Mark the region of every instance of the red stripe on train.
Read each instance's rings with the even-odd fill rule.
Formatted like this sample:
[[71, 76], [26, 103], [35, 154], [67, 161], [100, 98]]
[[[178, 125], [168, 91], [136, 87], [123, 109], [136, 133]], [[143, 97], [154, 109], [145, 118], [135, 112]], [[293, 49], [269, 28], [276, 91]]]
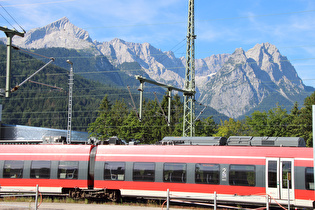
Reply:
[[87, 188], [88, 186], [88, 181], [86, 180], [79, 180], [59, 179], [14, 179], [10, 178], [12, 179], [1, 179], [1, 185], [2, 187], [6, 186], [19, 187], [33, 187], [37, 185], [39, 185], [39, 187], [55, 187], [72, 188], [76, 187], [83, 188]]

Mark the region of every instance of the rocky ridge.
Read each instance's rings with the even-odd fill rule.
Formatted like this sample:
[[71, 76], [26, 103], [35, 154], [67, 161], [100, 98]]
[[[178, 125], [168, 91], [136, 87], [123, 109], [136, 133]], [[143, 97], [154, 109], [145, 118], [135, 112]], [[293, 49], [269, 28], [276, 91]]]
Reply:
[[[284, 97], [290, 103], [294, 103], [298, 95], [305, 91], [305, 87], [294, 68], [285, 56], [282, 56], [279, 51], [273, 44], [265, 43], [256, 45], [246, 52], [240, 48], [235, 50], [234, 54], [225, 54], [215, 55], [202, 59], [196, 59], [196, 83], [197, 91], [200, 96], [197, 100], [214, 108], [218, 111], [230, 117], [236, 118], [246, 113], [260, 104], [267, 97], [272, 93], [276, 93], [280, 96]], [[65, 17], [42, 28], [33, 29], [26, 33], [25, 38], [14, 37], [13, 44], [25, 48], [43, 48], [58, 47], [85, 50], [97, 55], [101, 55], [107, 58], [111, 65], [118, 67], [126, 63], [138, 63], [141, 69], [134, 71], [126, 71], [129, 76], [143, 72], [144, 75], [149, 77], [154, 80], [182, 88], [184, 83], [185, 63], [185, 58], [176, 58], [172, 52], [163, 52], [148, 43], [132, 43], [116, 38], [108, 42], [104, 42], [92, 41], [88, 32], [75, 26]]]

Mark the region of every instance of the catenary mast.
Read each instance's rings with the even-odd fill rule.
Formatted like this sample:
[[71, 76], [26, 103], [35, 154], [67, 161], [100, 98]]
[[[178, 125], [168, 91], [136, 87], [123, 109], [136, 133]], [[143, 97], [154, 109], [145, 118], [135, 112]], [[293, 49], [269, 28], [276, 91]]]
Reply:
[[189, 0], [188, 17], [187, 43], [186, 60], [185, 80], [184, 89], [189, 92], [184, 94], [184, 105], [183, 128], [183, 136], [195, 136], [195, 128], [194, 124], [195, 114], [195, 42], [196, 36], [194, 33], [194, 0]]
[[67, 133], [67, 144], [71, 144], [71, 131], [72, 113], [72, 103], [73, 85], [73, 75], [74, 77], [73, 68], [73, 63], [69, 60], [67, 60], [67, 64], [68, 62], [71, 66], [69, 76], [69, 93], [68, 110], [68, 116]]
[[143, 87], [144, 82], [146, 82], [167, 88], [169, 93], [168, 118], [168, 126], [170, 124], [171, 92], [173, 90], [183, 92], [184, 98], [184, 105], [183, 128], [183, 136], [195, 136], [195, 47], [194, 40], [196, 39], [196, 35], [194, 33], [194, 0], [189, 0], [188, 17], [187, 45], [186, 64], [184, 89], [181, 89], [153, 81], [139, 75], [136, 75], [136, 79], [140, 81], [141, 86], [140, 91], [140, 103], [139, 118], [140, 122], [142, 119]]

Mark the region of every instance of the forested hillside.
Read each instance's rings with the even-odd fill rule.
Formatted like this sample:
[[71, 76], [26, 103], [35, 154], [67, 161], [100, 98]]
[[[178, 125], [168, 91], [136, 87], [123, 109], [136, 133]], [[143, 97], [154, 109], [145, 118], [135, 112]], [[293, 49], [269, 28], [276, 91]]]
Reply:
[[[12, 93], [10, 98], [2, 98], [3, 110], [2, 123], [7, 124], [14, 124], [63, 129], [67, 129], [68, 105], [68, 88], [69, 70], [58, 67], [52, 63], [31, 79], [34, 81], [63, 88], [62, 91], [48, 87], [28, 82], [21, 86], [17, 91]], [[97, 115], [97, 110], [103, 97], [108, 93], [110, 100], [114, 101], [122, 97], [130, 97], [127, 88], [123, 89], [116, 88], [112, 86], [99, 83], [100, 82], [90, 81], [75, 73], [74, 79], [73, 98], [73, 107], [72, 126], [73, 130], [82, 131], [87, 131], [88, 124], [94, 121]], [[12, 55], [12, 69], [11, 88], [20, 83], [50, 60], [47, 59], [43, 62], [36, 59], [30, 55], [13, 50]], [[0, 64], [0, 88], [5, 88], [6, 62], [6, 46], [0, 45], [0, 58], [2, 62]], [[70, 65], [63, 60], [70, 70]]]

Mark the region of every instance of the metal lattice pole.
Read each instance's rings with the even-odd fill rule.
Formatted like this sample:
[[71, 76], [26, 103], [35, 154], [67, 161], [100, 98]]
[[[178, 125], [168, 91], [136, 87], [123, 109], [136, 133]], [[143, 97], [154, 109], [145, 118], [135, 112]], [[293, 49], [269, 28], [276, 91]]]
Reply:
[[185, 85], [184, 90], [191, 92], [188, 94], [184, 94], [184, 106], [183, 127], [183, 136], [194, 136], [195, 134], [194, 117], [195, 119], [195, 47], [194, 40], [196, 39], [196, 35], [194, 33], [194, 0], [189, 0], [188, 20], [187, 41], [186, 64], [185, 81]]
[[69, 60], [67, 60], [67, 64], [68, 63], [71, 65], [69, 77], [69, 93], [68, 110], [68, 117], [67, 134], [67, 144], [70, 144], [71, 142], [71, 129], [72, 113], [72, 100], [73, 78], [73, 63]]
[[[143, 87], [143, 83], [146, 82], [167, 88], [169, 92], [169, 97], [171, 97], [171, 90], [179, 91], [184, 93], [184, 104], [183, 127], [183, 136], [195, 136], [195, 42], [196, 36], [194, 33], [194, 0], [189, 0], [188, 22], [187, 41], [186, 67], [185, 74], [185, 80], [184, 89], [174, 88], [174, 87], [159, 83], [145, 78], [138, 75], [136, 77], [140, 82], [141, 86], [140, 91], [141, 89], [140, 96], [140, 109], [139, 113], [140, 121], [142, 120], [142, 107]], [[170, 121], [170, 105], [171, 99], [169, 100], [168, 124]]]

